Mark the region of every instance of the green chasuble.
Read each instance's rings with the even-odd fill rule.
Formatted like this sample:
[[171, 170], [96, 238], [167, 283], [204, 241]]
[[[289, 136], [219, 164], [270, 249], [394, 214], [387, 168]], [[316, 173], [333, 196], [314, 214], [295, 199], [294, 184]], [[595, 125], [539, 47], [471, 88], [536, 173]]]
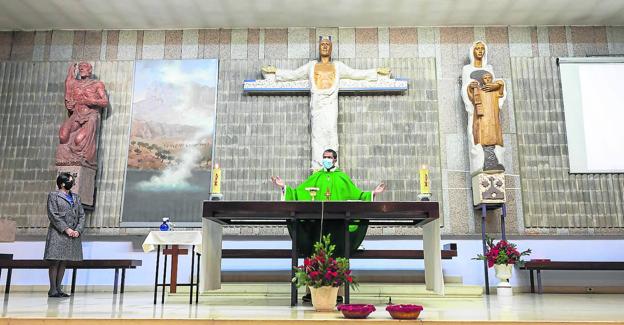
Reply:
[[[327, 171], [323, 169], [314, 173], [305, 181], [295, 188], [285, 187], [285, 201], [309, 201], [312, 199], [309, 192], [306, 188], [314, 187], [319, 188], [315, 198], [316, 201], [326, 201], [329, 194], [329, 200], [334, 201], [349, 201], [353, 200], [362, 201], [372, 201], [372, 193], [369, 191], [365, 192], [359, 189], [352, 181], [347, 174], [337, 169], [331, 171]], [[299, 222], [297, 230], [297, 244], [300, 255], [306, 256], [310, 256], [313, 250], [313, 243], [320, 240], [320, 220], [307, 220]], [[344, 224], [341, 220], [324, 220], [323, 225], [323, 234], [331, 234], [332, 243], [336, 245], [335, 255], [340, 256], [344, 256]], [[353, 252], [360, 246], [366, 234], [368, 221], [353, 220], [349, 226], [350, 238], [350, 251]], [[292, 230], [290, 226], [288, 230]]]

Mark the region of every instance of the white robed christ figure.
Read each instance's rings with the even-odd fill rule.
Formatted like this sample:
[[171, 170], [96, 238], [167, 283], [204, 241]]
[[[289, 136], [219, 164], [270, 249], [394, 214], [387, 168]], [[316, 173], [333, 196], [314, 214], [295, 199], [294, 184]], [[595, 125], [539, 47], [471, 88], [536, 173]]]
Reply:
[[278, 69], [272, 66], [263, 66], [262, 71], [266, 78], [271, 78], [266, 74], [275, 74], [275, 81], [292, 81], [309, 79], [311, 98], [310, 102], [311, 114], [311, 169], [318, 170], [323, 166], [317, 157], [322, 157], [324, 151], [328, 149], [339, 150], [337, 126], [338, 110], [338, 98], [340, 79], [346, 79], [374, 81], [378, 79], [378, 75], [388, 76], [391, 71], [387, 68], [383, 68], [359, 70], [351, 68], [339, 61], [331, 61], [332, 45], [331, 36], [328, 40], [320, 37], [319, 48], [320, 59], [311, 61], [295, 70]]

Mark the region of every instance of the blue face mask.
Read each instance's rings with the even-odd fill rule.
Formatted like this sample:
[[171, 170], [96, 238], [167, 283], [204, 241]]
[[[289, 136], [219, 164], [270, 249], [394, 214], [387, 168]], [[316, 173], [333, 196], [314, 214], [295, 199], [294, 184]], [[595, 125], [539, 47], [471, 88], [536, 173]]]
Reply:
[[324, 168], [329, 170], [329, 169], [333, 167], [333, 159], [327, 158], [323, 158], [322, 163]]

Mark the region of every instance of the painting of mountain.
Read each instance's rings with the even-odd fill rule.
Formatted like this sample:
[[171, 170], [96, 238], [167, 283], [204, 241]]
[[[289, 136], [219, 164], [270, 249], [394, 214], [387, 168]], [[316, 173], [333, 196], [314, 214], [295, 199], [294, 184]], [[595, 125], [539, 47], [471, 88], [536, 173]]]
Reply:
[[133, 92], [131, 124], [122, 217], [122, 223], [127, 226], [148, 226], [159, 222], [164, 217], [169, 217], [174, 222], [201, 222], [201, 201], [209, 198], [216, 113], [216, 98], [218, 74], [218, 61], [214, 59], [204, 60], [146, 60], [136, 61]]

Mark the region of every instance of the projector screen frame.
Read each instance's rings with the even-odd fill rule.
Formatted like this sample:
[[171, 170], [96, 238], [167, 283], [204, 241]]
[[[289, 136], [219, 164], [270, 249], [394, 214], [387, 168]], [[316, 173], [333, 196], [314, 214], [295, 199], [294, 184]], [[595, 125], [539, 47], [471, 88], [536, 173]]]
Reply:
[[[569, 64], [624, 64], [624, 56], [597, 56], [593, 57], [561, 57], [556, 59], [559, 73], [564, 116], [565, 130], [568, 149], [569, 174], [619, 174], [624, 173], [624, 169], [608, 169], [604, 170], [596, 169], [592, 169], [588, 166], [585, 141], [586, 137], [584, 132], [582, 98], [578, 74], [578, 69], [574, 71], [569, 70], [565, 73], [573, 77], [573, 73], [577, 75], [576, 80], [566, 79], [562, 71], [562, 65]], [[576, 162], [572, 157], [583, 157], [582, 164], [577, 158]], [[570, 129], [581, 130], [576, 132], [569, 132]], [[583, 143], [583, 145], [572, 145], [575, 143]]]

